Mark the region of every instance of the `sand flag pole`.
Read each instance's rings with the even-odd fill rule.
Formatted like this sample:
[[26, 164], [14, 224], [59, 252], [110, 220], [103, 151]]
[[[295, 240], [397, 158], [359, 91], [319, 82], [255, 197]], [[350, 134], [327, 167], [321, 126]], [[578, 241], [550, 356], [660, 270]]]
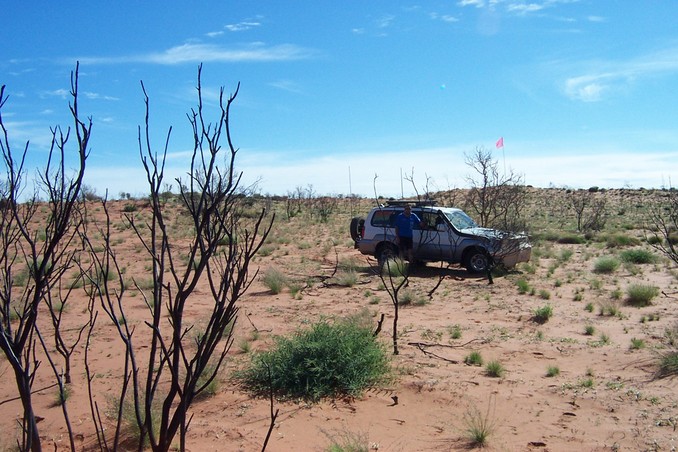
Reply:
[[506, 165], [505, 158], [504, 145], [504, 141], [503, 137], [500, 137], [496, 142], [496, 147], [497, 149], [501, 148], [502, 150], [503, 161], [504, 169], [504, 175], [506, 175]]

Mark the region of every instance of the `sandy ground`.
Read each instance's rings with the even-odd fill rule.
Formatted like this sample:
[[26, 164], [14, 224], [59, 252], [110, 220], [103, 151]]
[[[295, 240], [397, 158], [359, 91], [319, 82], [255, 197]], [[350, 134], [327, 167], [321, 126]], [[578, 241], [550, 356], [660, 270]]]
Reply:
[[[465, 450], [470, 448], [467, 432], [469, 419], [486, 419], [491, 427], [487, 450], [524, 451], [674, 450], [678, 443], [678, 381], [674, 378], [654, 379], [659, 355], [667, 350], [665, 332], [678, 326], [678, 283], [675, 266], [662, 259], [658, 263], [624, 267], [609, 275], [592, 273], [596, 257], [618, 253], [603, 246], [549, 244], [541, 244], [531, 266], [495, 279], [494, 286], [458, 267], [448, 268], [430, 264], [413, 272], [408, 289], [427, 300], [425, 304], [404, 306], [400, 309], [399, 339], [400, 354], [392, 358], [397, 379], [388, 387], [372, 388], [356, 399], [327, 400], [316, 404], [301, 402], [275, 402], [279, 413], [267, 451], [323, 451], [331, 444], [359, 443], [370, 450], [391, 451]], [[270, 401], [251, 397], [236, 385], [230, 374], [247, 363], [251, 354], [270, 346], [274, 336], [287, 334], [322, 317], [351, 315], [366, 309], [377, 319], [386, 314], [381, 340], [391, 342], [393, 306], [374, 271], [374, 264], [349, 246], [346, 217], [338, 220], [339, 226], [314, 224], [312, 238], [276, 241], [269, 254], [254, 261], [263, 271], [272, 266], [299, 280], [331, 274], [337, 262], [357, 264], [358, 283], [351, 287], [316, 283], [295, 297], [287, 290], [274, 295], [258, 279], [242, 301], [233, 344], [217, 394], [194, 404], [188, 446], [189, 451], [260, 451], [270, 422]], [[120, 384], [123, 350], [111, 326], [101, 319], [92, 337], [90, 366], [96, 371], [96, 401], [103, 407]], [[53, 382], [48, 366], [43, 362], [34, 385], [40, 431], [45, 449], [67, 450], [64, 424], [54, 387], [39, 391]], [[79, 450], [93, 449], [95, 445], [83, 368], [84, 346], [81, 342], [74, 354], [74, 382], [67, 405]], [[21, 409], [11, 369], [3, 356], [0, 360], [0, 448], [11, 450]], [[649, 307], [635, 308], [612, 298], [615, 290], [623, 292], [631, 282], [656, 285], [663, 291]], [[131, 238], [116, 245], [126, 260], [130, 274], [144, 275], [144, 256]], [[463, 359], [473, 351], [480, 352], [485, 361], [498, 360], [506, 370], [501, 378], [487, 376], [484, 366], [467, 366]], [[131, 322], [143, 331], [142, 319], [146, 312], [140, 296], [129, 295], [125, 304]], [[72, 332], [86, 314], [84, 294], [77, 294], [67, 311]], [[208, 301], [206, 288], [198, 288], [188, 313], [199, 322]], [[532, 311], [547, 304], [553, 306], [553, 316], [544, 324], [535, 323]], [[525, 278], [536, 293], [519, 294], [515, 280]], [[280, 219], [279, 228], [294, 236], [294, 225]], [[617, 306], [617, 315], [601, 315], [601, 306]], [[631, 350], [631, 338], [644, 340], [644, 348]], [[563, 248], [574, 251], [564, 263], [558, 259]], [[558, 367], [559, 375], [546, 376], [548, 367]], [[461, 330], [461, 338], [451, 339], [455, 325]], [[429, 300], [425, 295], [444, 278]], [[585, 335], [586, 325], [595, 327], [593, 335]], [[590, 302], [595, 307], [591, 313], [584, 308]], [[334, 247], [325, 246], [334, 237]]]

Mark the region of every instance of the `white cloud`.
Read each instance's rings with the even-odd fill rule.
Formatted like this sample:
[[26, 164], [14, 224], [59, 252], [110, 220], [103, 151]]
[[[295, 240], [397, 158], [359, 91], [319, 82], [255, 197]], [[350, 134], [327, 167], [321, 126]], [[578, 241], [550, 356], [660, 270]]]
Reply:
[[621, 91], [642, 79], [653, 76], [678, 73], [678, 48], [672, 48], [624, 61], [598, 61], [578, 64], [585, 65], [595, 68], [587, 73], [566, 78], [563, 84], [563, 88], [565, 95], [575, 100], [590, 102], [603, 100], [604, 94]]
[[206, 37], [207, 36], [211, 38], [217, 37], [222, 35], [225, 33], [222, 31], [218, 31], [214, 32], [210, 32], [206, 33]]
[[377, 26], [380, 28], [386, 28], [390, 26], [395, 19], [395, 16], [391, 15], [384, 15], [377, 20]]
[[546, 6], [545, 4], [529, 3], [512, 3], [507, 6], [507, 10], [510, 12], [516, 12], [520, 14], [524, 14], [539, 11], [545, 8]]
[[236, 32], [248, 30], [255, 27], [259, 27], [261, 24], [260, 22], [252, 21], [244, 21], [239, 23], [233, 24], [229, 24], [225, 26], [225, 29], [232, 32]]
[[460, 0], [457, 5], [462, 7], [469, 6], [474, 6], [478, 8], [481, 8], [485, 6], [485, 1], [483, 0]]
[[[170, 48], [162, 52], [139, 55], [132, 55], [116, 57], [84, 57], [76, 58], [83, 64], [106, 64], [143, 63], [169, 65], [188, 63], [213, 62], [258, 62], [287, 61], [305, 59], [312, 57], [316, 51], [291, 44], [284, 44], [272, 46], [267, 46], [261, 43], [253, 43], [245, 46], [235, 47], [227, 47], [211, 44], [188, 43]], [[68, 59], [69, 64], [73, 59]]]

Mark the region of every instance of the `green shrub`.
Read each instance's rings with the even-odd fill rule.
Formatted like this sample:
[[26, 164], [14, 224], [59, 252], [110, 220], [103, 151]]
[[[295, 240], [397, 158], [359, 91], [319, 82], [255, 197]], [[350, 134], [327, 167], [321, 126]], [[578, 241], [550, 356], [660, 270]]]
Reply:
[[595, 332], [595, 327], [592, 325], [586, 325], [585, 328], [584, 334], [588, 336], [592, 336]]
[[472, 351], [471, 353], [464, 358], [464, 363], [468, 365], [478, 366], [482, 366], [483, 362], [483, 359], [481, 353], [477, 351]]
[[608, 248], [613, 248], [631, 246], [635, 246], [640, 244], [640, 240], [634, 237], [621, 233], [614, 234], [606, 235], [606, 244]]
[[645, 348], [645, 342], [643, 339], [633, 338], [631, 340], [630, 349], [632, 350], [636, 350]]
[[609, 256], [604, 256], [597, 259], [594, 264], [594, 271], [597, 273], [612, 273], [618, 269], [621, 263], [617, 258]]
[[543, 324], [547, 322], [551, 317], [553, 313], [553, 309], [552, 306], [548, 304], [536, 309], [533, 313], [533, 319], [536, 323]]
[[465, 426], [465, 432], [471, 448], [486, 446], [489, 438], [495, 430], [496, 426], [495, 420], [491, 415], [490, 409], [493, 404], [489, 403], [487, 411], [483, 415], [477, 407], [470, 407], [465, 413], [463, 418]]
[[287, 284], [287, 277], [279, 270], [275, 268], [270, 268], [265, 271], [262, 277], [262, 282], [271, 292], [275, 294], [279, 294], [284, 288]]
[[661, 355], [659, 361], [659, 368], [657, 372], [656, 376], [660, 378], [666, 377], [678, 374], [678, 351], [674, 351], [676, 350]]
[[451, 339], [460, 339], [462, 336], [462, 331], [460, 325], [456, 324], [452, 326], [448, 329], [450, 336]]
[[503, 376], [505, 371], [504, 366], [498, 361], [495, 360], [488, 362], [485, 368], [486, 374], [491, 377], [499, 378]]
[[539, 292], [539, 297], [545, 300], [546, 300], [550, 299], [551, 295], [549, 291], [545, 289], [541, 289]]
[[254, 355], [248, 368], [236, 374], [243, 384], [255, 393], [266, 394], [271, 390], [279, 396], [307, 399], [316, 401], [324, 397], [343, 395], [357, 396], [365, 389], [384, 382], [390, 373], [390, 365], [385, 347], [373, 336], [370, 325], [355, 318], [350, 318], [334, 322], [320, 321], [306, 330], [299, 331], [290, 338], [278, 337], [274, 348]]
[[530, 286], [526, 279], [521, 278], [516, 281], [516, 284], [518, 288], [518, 293], [523, 294], [528, 293], [530, 289]]
[[659, 288], [655, 286], [640, 284], [631, 284], [627, 289], [627, 303], [631, 305], [641, 307], [651, 305], [651, 300], [659, 294]]
[[581, 235], [568, 233], [570, 234], [565, 234], [560, 236], [556, 241], [557, 243], [564, 244], [584, 244], [586, 241], [585, 237]]
[[354, 271], [343, 271], [338, 274], [335, 279], [336, 279], [338, 285], [346, 287], [352, 287], [357, 284], [358, 280], [358, 274]]
[[550, 377], [549, 378], [557, 376], [560, 374], [560, 369], [556, 366], [549, 366], [547, 369], [546, 373], [546, 377]]
[[633, 249], [625, 250], [620, 253], [620, 257], [622, 261], [627, 263], [642, 264], [647, 264], [656, 262], [657, 258], [651, 251], [637, 248]]
[[395, 277], [405, 277], [408, 273], [408, 264], [405, 260], [398, 258], [392, 258], [385, 261], [382, 267], [383, 274], [388, 276]]

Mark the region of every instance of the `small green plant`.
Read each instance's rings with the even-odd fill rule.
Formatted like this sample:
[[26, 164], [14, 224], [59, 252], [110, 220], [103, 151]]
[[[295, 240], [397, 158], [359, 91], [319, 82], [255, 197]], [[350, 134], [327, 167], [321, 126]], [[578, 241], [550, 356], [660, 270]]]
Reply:
[[659, 359], [659, 368], [656, 374], [656, 378], [662, 378], [678, 374], [678, 351], [675, 350], [661, 355]]
[[559, 375], [560, 374], [560, 370], [559, 367], [555, 366], [549, 366], [547, 369], [546, 373], [546, 377], [554, 377]]
[[480, 352], [476, 351], [472, 351], [471, 353], [464, 358], [464, 363], [468, 365], [477, 366], [482, 366], [484, 361]]
[[422, 306], [427, 304], [428, 302], [427, 298], [421, 295], [417, 294], [410, 290], [403, 290], [398, 297], [398, 302], [400, 306], [405, 306], [409, 305]]
[[468, 408], [463, 417], [466, 435], [471, 447], [483, 447], [487, 445], [489, 438], [494, 432], [496, 427], [496, 423], [492, 408], [492, 401], [488, 405], [487, 411], [483, 414], [477, 407], [473, 406]]
[[60, 406], [64, 404], [70, 397], [71, 393], [71, 389], [70, 385], [64, 384], [62, 389], [57, 386], [57, 393], [55, 399], [55, 406]]
[[627, 297], [626, 302], [633, 306], [642, 307], [650, 305], [652, 299], [656, 297], [659, 293], [659, 288], [655, 286], [642, 284], [632, 284], [626, 289]]
[[327, 452], [369, 452], [370, 448], [368, 437], [366, 434], [358, 434], [350, 432], [341, 432], [343, 433], [330, 435], [326, 433], [324, 434], [331, 440], [330, 445], [324, 449]]
[[602, 345], [607, 345], [610, 343], [610, 339], [608, 335], [605, 333], [601, 333], [599, 339], [599, 343]]
[[551, 318], [553, 314], [553, 310], [552, 306], [548, 304], [536, 309], [533, 313], [533, 321], [540, 324], [544, 324]]
[[407, 275], [409, 270], [409, 265], [405, 260], [398, 258], [392, 258], [385, 261], [382, 267], [382, 272], [386, 275], [392, 277], [403, 277]]
[[592, 377], [588, 377], [580, 381], [580, 386], [584, 388], [593, 388], [595, 384], [594, 380]]
[[505, 372], [505, 370], [503, 366], [500, 362], [496, 360], [491, 360], [493, 361], [489, 361], [485, 367], [485, 371], [488, 376], [492, 377], [499, 378], [503, 376]]
[[541, 289], [539, 292], [539, 297], [545, 300], [547, 300], [551, 298], [551, 294], [548, 290], [544, 289]]
[[594, 310], [594, 304], [590, 302], [586, 304], [585, 309], [588, 312], [593, 312]]
[[461, 328], [457, 323], [449, 328], [449, 332], [451, 340], [452, 339], [460, 339], [462, 336], [462, 332]]
[[633, 338], [632, 337], [630, 346], [630, 350], [637, 350], [645, 348], [645, 342], [643, 339]]
[[568, 248], [564, 248], [566, 249], [562, 249], [560, 255], [558, 259], [561, 262], [565, 262], [569, 261], [573, 254], [573, 250]]
[[251, 345], [250, 341], [245, 338], [243, 338], [239, 343], [238, 345], [241, 352], [246, 354], [250, 352], [251, 350]]
[[526, 279], [521, 278], [516, 281], [516, 284], [518, 288], [518, 292], [521, 294], [525, 294], [529, 292], [530, 288], [530, 286]]
[[277, 268], [271, 267], [264, 272], [262, 279], [262, 283], [274, 294], [279, 294], [284, 288], [287, 284], [287, 277], [279, 270]]
[[584, 334], [588, 336], [591, 336], [595, 334], [595, 327], [592, 325], [586, 325], [584, 330]]
[[595, 278], [589, 281], [590, 288], [594, 290], [600, 290], [603, 286], [603, 281], [597, 278]]
[[352, 287], [356, 285], [358, 281], [358, 274], [354, 271], [344, 271], [339, 273], [336, 277], [337, 284], [344, 287]]
[[597, 273], [603, 273], [607, 274], [612, 273], [618, 269], [621, 263], [617, 258], [609, 256], [604, 256], [597, 259], [594, 264], [594, 271]]

